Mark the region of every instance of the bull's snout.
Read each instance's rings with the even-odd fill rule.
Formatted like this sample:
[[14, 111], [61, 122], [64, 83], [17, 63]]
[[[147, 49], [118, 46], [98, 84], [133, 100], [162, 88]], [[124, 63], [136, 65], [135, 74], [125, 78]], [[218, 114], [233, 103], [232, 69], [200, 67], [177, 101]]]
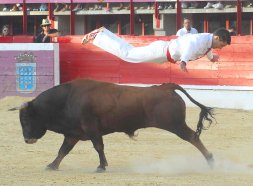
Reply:
[[28, 144], [32, 144], [37, 142], [37, 139], [25, 139], [25, 142]]

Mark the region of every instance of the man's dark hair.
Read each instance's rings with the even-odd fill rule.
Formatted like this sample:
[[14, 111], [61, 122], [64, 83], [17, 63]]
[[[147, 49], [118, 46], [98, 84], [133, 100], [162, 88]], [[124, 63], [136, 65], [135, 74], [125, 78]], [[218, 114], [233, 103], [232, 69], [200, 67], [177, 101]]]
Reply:
[[183, 20], [192, 20], [188, 17], [184, 17]]
[[213, 32], [214, 37], [215, 36], [219, 36], [220, 40], [221, 41], [226, 42], [229, 46], [231, 43], [231, 37], [229, 31], [224, 28], [220, 28], [216, 30]]

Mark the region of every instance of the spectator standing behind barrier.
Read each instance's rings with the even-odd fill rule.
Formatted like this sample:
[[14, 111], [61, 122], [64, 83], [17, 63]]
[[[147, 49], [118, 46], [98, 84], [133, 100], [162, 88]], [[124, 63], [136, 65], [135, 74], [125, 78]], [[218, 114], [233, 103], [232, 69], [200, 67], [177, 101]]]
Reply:
[[182, 36], [189, 33], [193, 34], [197, 34], [198, 32], [196, 29], [191, 26], [191, 20], [187, 18], [184, 18], [183, 27], [184, 28], [179, 29], [176, 34], [178, 36]]
[[1, 36], [4, 37], [9, 35], [9, 26], [8, 25], [4, 25], [2, 28]]
[[42, 24], [40, 25], [42, 29], [43, 29], [41, 33], [36, 37], [34, 42], [37, 43], [50, 43], [50, 38], [57, 37], [59, 35], [59, 31], [56, 29], [52, 29], [50, 28], [51, 24], [50, 20], [46, 19], [43, 19], [42, 22]]

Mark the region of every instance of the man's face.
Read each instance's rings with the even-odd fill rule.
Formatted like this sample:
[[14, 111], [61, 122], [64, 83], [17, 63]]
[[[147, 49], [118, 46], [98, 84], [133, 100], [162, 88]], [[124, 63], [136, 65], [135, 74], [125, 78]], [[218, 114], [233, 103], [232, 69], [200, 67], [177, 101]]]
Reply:
[[3, 36], [7, 36], [9, 33], [9, 29], [6, 27], [4, 27], [2, 31], [2, 34]]
[[46, 25], [42, 27], [44, 32], [49, 32], [50, 29], [50, 25]]
[[218, 36], [214, 36], [212, 46], [213, 49], [221, 49], [226, 46], [227, 46], [227, 42], [221, 41], [220, 40]]
[[191, 21], [188, 19], [184, 19], [184, 26], [186, 30], [190, 30], [191, 26]]

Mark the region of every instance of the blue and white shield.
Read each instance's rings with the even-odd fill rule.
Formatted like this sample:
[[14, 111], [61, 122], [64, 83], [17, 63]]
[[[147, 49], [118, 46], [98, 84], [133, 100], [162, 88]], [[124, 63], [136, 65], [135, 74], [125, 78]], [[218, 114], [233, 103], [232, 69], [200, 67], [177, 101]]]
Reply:
[[25, 92], [29, 93], [34, 91], [36, 88], [36, 63], [16, 63], [16, 90], [20, 92]]

